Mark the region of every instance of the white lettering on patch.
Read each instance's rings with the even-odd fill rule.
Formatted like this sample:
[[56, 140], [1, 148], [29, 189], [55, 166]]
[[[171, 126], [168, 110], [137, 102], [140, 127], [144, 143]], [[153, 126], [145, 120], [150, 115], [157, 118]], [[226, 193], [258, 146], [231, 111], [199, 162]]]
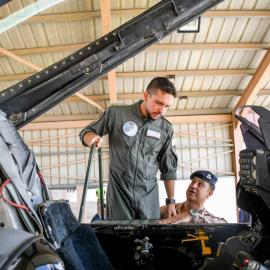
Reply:
[[148, 128], [146, 136], [151, 137], [158, 139], [160, 139], [161, 134], [159, 134], [161, 133], [156, 131], [149, 129]]

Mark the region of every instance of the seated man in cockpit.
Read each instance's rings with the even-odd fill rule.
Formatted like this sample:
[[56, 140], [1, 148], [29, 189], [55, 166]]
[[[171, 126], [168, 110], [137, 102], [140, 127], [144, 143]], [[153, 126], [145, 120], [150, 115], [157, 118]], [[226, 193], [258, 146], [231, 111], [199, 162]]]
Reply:
[[162, 206], [160, 209], [161, 213], [161, 219], [160, 224], [176, 224], [184, 222], [200, 224], [213, 223], [228, 223], [225, 219], [215, 216], [209, 212], [204, 208], [204, 204], [209, 197], [213, 195], [216, 183], [218, 179], [215, 175], [208, 171], [199, 170], [192, 173], [190, 177], [191, 182], [186, 191], [186, 200], [183, 202], [175, 204], [177, 215], [170, 217], [166, 217], [166, 206]]

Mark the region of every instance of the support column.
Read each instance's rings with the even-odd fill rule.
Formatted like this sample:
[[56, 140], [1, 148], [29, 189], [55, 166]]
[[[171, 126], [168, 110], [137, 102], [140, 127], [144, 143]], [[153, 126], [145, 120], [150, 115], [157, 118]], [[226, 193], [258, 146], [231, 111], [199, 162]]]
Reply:
[[[239, 173], [240, 169], [239, 158], [239, 154], [242, 149], [243, 151], [244, 145], [243, 139], [242, 135], [238, 121], [234, 116], [234, 110], [232, 113], [232, 128], [230, 128], [231, 133], [231, 137], [233, 141], [234, 147], [234, 151], [232, 155], [232, 166], [235, 177], [235, 187], [239, 180]], [[237, 217], [239, 223], [239, 209], [236, 205]]]

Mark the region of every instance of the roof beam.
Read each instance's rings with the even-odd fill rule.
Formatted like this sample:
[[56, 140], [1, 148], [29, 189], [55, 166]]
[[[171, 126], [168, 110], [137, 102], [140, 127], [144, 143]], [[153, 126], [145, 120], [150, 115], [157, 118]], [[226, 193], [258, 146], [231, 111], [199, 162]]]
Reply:
[[[182, 43], [178, 44], [176, 43], [174, 44], [155, 44], [147, 48], [146, 50], [205, 50], [209, 49], [212, 50], [216, 49], [229, 50], [261, 50], [270, 48], [270, 43]], [[88, 45], [90, 43], [75, 43], [77, 44], [72, 44], [53, 46], [33, 48], [29, 48], [9, 50], [12, 53], [19, 55], [27, 55], [51, 53], [61, 52], [68, 51], [74, 52]]]
[[264, 17], [269, 18], [270, 14], [270, 10], [210, 10], [204, 13], [203, 16], [212, 17]]
[[259, 95], [270, 95], [270, 89], [263, 89], [259, 91], [258, 94]]
[[270, 50], [269, 48], [265, 55], [256, 71], [256, 72], [249, 83], [246, 89], [236, 106], [236, 108], [241, 107], [247, 105], [252, 105], [259, 91], [260, 90], [264, 87], [265, 83], [269, 80], [270, 76]]
[[[252, 75], [256, 72], [255, 71], [254, 69], [207, 69], [203, 70], [175, 70], [153, 71], [145, 71], [123, 72], [116, 72], [117, 77], [122, 78], [142, 77], [169, 76], [217, 76], [215, 75], [224, 76], [241, 76]], [[20, 81], [25, 79], [35, 74], [33, 73], [18, 73], [20, 74], [1, 75], [0, 77], [0, 81]]]
[[184, 43], [179, 44], [175, 43], [176, 44], [155, 44], [148, 48], [148, 50], [205, 50], [210, 49], [235, 50], [258, 50], [270, 48], [270, 44], [266, 43], [214, 43]]
[[214, 76], [218, 75], [223, 76], [236, 76], [253, 75], [255, 72], [255, 70], [249, 69], [203, 69], [201, 70], [175, 70], [153, 71], [149, 71], [121, 72], [117, 72], [117, 76], [121, 78], [143, 77], [147, 77], [164, 76], [164, 77], [169, 76]]
[[12, 52], [0, 47], [0, 54], [4, 55], [5, 56], [9, 57], [22, 64], [29, 67], [37, 72], [41, 71], [42, 69], [33, 64], [28, 61], [17, 55]]
[[[18, 62], [31, 68], [38, 72], [42, 70], [41, 68], [18, 56], [2, 48], [0, 48], [0, 52], [5, 55], [13, 59]], [[79, 93], [75, 93], [76, 96], [90, 104], [96, 107], [102, 111], [104, 110], [104, 108], [95, 102], [90, 99], [90, 98], [83, 95]]]
[[[100, 2], [101, 12], [102, 30], [102, 34], [105, 35], [110, 32], [111, 28], [111, 18], [110, 9], [111, 11], [110, 5], [110, 1], [106, 0], [101, 0]], [[108, 88], [110, 96], [110, 103], [112, 104], [117, 103], [116, 84], [116, 75], [115, 70], [111, 70], [113, 71], [108, 72]]]
[[[81, 21], [96, 18], [101, 16], [100, 10], [96, 11], [80, 12], [71, 12], [52, 14], [45, 14], [33, 16], [24, 22], [22, 23], [37, 22], [49, 22], [74, 21]], [[206, 12], [201, 16], [212, 17], [270, 17], [270, 10], [210, 10]], [[147, 10], [145, 9], [141, 9], [123, 9], [111, 10], [111, 16], [136, 16]], [[1, 16], [0, 19], [5, 18]]]
[[[53, 122], [49, 121], [49, 122], [44, 118], [39, 118], [34, 122], [32, 122], [21, 128], [20, 131], [29, 130], [51, 129], [72, 128], [81, 128], [86, 126], [92, 121], [96, 119], [97, 115], [88, 115], [88, 119], [86, 120], [72, 120], [68, 119], [67, 121], [55, 121]], [[229, 123], [232, 121], [231, 114], [221, 114], [217, 115], [201, 115], [179, 116], [171, 116], [165, 117], [172, 123], [192, 123], [209, 122], [213, 123], [216, 122], [221, 123], [226, 122], [224, 123]]]
[[[171, 116], [175, 117], [182, 116], [196, 116], [198, 117], [199, 115], [214, 115], [223, 114], [227, 114], [231, 113], [231, 109], [227, 108], [206, 109], [201, 108], [202, 109], [181, 109], [171, 110], [167, 111], [165, 116], [167, 117]], [[211, 116], [209, 116], [209, 119], [207, 120], [211, 121]]]
[[[167, 111], [166, 116], [167, 117], [189, 116], [200, 115], [209, 115], [226, 114], [230, 114], [232, 110], [225, 108], [220, 109], [216, 108], [218, 109], [189, 109], [171, 110]], [[33, 121], [36, 122], [45, 122], [64, 121], [74, 121], [83, 120], [96, 119], [98, 116], [98, 114], [71, 114], [69, 115], [43, 115]], [[211, 118], [208, 118], [208, 121], [211, 121]]]
[[240, 129], [240, 125], [238, 123], [239, 121], [235, 118], [234, 113], [233, 111], [232, 114], [232, 123], [233, 125], [231, 129], [230, 130], [231, 138], [233, 141], [234, 155], [232, 155], [232, 165], [235, 175], [235, 184], [238, 182], [239, 176], [238, 172], [240, 171], [240, 166], [238, 161], [239, 159], [239, 154], [242, 149], [243, 151], [243, 138], [242, 133]]
[[[210, 91], [202, 90], [200, 91], [179, 91], [177, 92], [177, 96], [178, 98], [189, 97], [208, 97], [227, 96], [242, 96], [243, 92], [242, 90], [237, 91], [235, 90], [214, 90]], [[135, 100], [142, 99], [143, 95], [143, 93], [120, 93], [122, 94], [118, 94], [118, 98], [122, 100]], [[105, 94], [106, 95], [102, 95], [88, 96], [86, 96], [90, 98], [94, 101], [105, 101], [110, 99], [110, 96]], [[80, 99], [75, 96], [72, 96], [65, 100], [71, 103], [80, 101]], [[258, 95], [270, 95], [270, 89], [263, 89], [258, 92]]]
[[86, 96], [78, 92], [74, 94], [76, 95], [75, 96], [79, 98], [79, 99], [84, 101], [102, 111], [106, 110], [102, 107], [102, 106], [97, 103], [89, 97]]
[[[202, 90], [200, 91], [179, 91], [177, 92], [177, 96], [178, 98], [189, 97], [206, 97], [225, 96], [241, 96], [243, 91], [226, 90], [206, 91]], [[142, 99], [143, 97], [143, 93], [121, 93], [123, 94], [118, 94], [118, 99], [129, 100], [133, 100]], [[96, 95], [94, 96], [86, 96], [88, 97], [95, 101], [105, 101], [110, 99], [110, 95]], [[76, 102], [80, 101], [76, 96], [72, 96], [65, 100], [68, 102]]]

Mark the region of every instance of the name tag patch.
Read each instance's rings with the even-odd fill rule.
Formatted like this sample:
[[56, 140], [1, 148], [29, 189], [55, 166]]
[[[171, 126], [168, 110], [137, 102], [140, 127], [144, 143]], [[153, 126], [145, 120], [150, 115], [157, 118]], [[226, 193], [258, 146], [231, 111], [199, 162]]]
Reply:
[[147, 132], [146, 136], [151, 137], [158, 139], [160, 139], [161, 135], [160, 132], [155, 131], [150, 129], [148, 129]]

